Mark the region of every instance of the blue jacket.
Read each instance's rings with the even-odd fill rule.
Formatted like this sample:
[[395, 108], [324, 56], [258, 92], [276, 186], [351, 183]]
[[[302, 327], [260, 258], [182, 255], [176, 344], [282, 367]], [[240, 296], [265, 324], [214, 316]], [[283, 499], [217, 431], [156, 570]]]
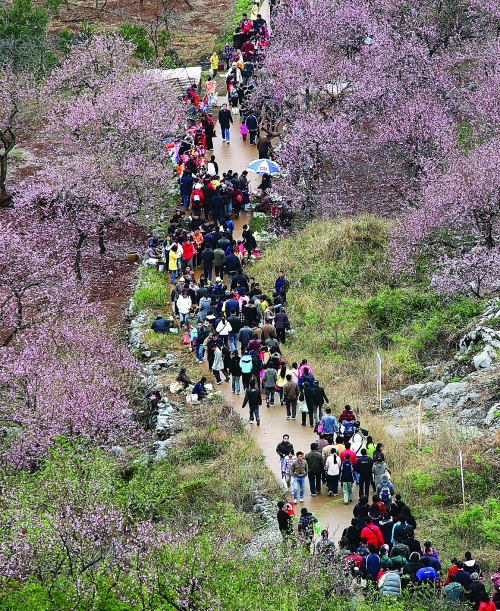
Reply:
[[239, 363], [242, 373], [251, 373], [253, 365], [252, 356], [247, 354], [247, 355], [242, 356]]
[[155, 319], [155, 320], [152, 325], [151, 328], [154, 332], [164, 334], [169, 332], [170, 325], [170, 321], [160, 317], [160, 318]]
[[372, 553], [363, 558], [361, 570], [364, 577], [368, 575], [372, 575], [377, 578], [380, 567], [380, 559], [377, 553]]
[[194, 180], [192, 176], [185, 173], [184, 173], [180, 180], [180, 193], [182, 194], [186, 194], [190, 195], [192, 193]]
[[308, 381], [310, 388], [313, 388], [314, 384], [314, 378], [312, 374], [303, 374], [300, 378], [298, 382], [299, 387], [301, 390]]
[[323, 433], [328, 434], [332, 434], [338, 431], [338, 424], [336, 418], [330, 414], [326, 414], [328, 415], [324, 415], [321, 421], [324, 427]]

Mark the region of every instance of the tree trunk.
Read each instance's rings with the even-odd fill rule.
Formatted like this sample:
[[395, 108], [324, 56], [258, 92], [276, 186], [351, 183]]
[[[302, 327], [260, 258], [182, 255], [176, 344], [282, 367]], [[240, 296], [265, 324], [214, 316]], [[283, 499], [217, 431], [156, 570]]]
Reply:
[[81, 269], [81, 250], [84, 242], [87, 236], [84, 232], [79, 231], [79, 238], [77, 246], [75, 261], [75, 269], [78, 280], [82, 280]]
[[104, 255], [106, 253], [106, 249], [104, 239], [104, 226], [100, 224], [98, 232], [98, 240], [100, 252], [101, 255]]

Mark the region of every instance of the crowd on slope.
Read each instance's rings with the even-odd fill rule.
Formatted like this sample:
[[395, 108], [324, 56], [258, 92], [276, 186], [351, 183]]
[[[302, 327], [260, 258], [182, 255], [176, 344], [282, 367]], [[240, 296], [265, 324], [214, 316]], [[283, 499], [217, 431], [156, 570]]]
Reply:
[[[353, 486], [357, 486], [358, 498], [353, 507], [351, 525], [344, 530], [338, 546], [344, 559], [345, 572], [360, 582], [368, 589], [377, 589], [381, 595], [400, 596], [403, 590], [423, 589], [450, 602], [469, 601], [474, 611], [493, 611], [500, 608], [500, 570], [491, 577], [494, 591], [491, 599], [487, 592], [479, 562], [467, 551], [463, 560], [452, 559], [450, 568], [445, 575], [437, 549], [428, 539], [422, 543], [416, 536], [417, 524], [410, 508], [396, 492], [391, 481], [382, 443], [375, 444], [358, 423], [347, 405], [338, 420], [329, 412], [320, 422], [325, 426], [320, 428], [319, 439], [310, 446], [310, 451], [304, 456], [302, 451], [295, 452], [288, 435], [284, 435], [276, 450], [280, 458], [284, 489], [288, 492], [289, 486], [293, 485], [293, 503], [283, 500], [278, 503], [277, 520], [285, 545], [302, 544], [311, 552], [315, 533], [320, 536], [314, 551], [325, 556], [338, 551], [327, 530], [322, 530], [315, 514], [302, 507], [299, 519], [295, 519], [295, 505], [304, 501], [305, 479], [309, 480], [310, 493], [312, 497], [322, 493], [322, 484], [326, 483], [329, 496], [337, 496], [339, 483], [343, 491], [344, 505], [353, 502]], [[337, 424], [345, 421], [348, 415], [355, 424], [354, 429]]]

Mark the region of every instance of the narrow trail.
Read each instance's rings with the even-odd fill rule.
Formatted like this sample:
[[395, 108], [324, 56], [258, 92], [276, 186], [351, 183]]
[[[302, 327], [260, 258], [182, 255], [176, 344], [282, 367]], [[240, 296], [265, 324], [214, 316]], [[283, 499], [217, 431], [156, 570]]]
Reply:
[[[267, 464], [280, 481], [281, 477], [279, 457], [276, 452], [276, 446], [285, 433], [289, 434], [295, 450], [307, 453], [312, 442], [318, 439], [309, 426], [303, 427], [299, 419], [295, 421], [287, 421], [285, 407], [279, 405], [279, 400], [277, 395], [277, 404], [268, 410], [265, 406], [261, 409], [261, 426], [247, 424], [258, 442]], [[296, 514], [300, 514], [300, 508], [306, 507], [315, 513], [320, 521], [322, 528], [328, 528], [331, 538], [339, 540], [344, 528], [350, 525], [353, 507], [358, 497], [358, 487], [354, 485], [353, 502], [345, 507], [342, 497], [328, 497], [326, 486], [322, 487], [322, 494], [315, 497], [310, 496], [308, 483], [307, 481], [304, 502], [296, 505]], [[233, 115], [233, 123], [231, 127], [231, 144], [223, 143], [217, 120], [218, 109], [214, 109], [213, 117], [216, 122], [217, 136], [214, 140], [214, 154], [219, 167], [219, 174], [231, 170], [241, 173], [251, 161], [258, 158], [258, 152], [255, 146], [250, 146], [248, 141], [243, 141], [239, 131], [241, 121], [239, 115]], [[217, 389], [244, 419], [248, 419], [248, 408], [242, 409], [243, 395], [238, 396], [232, 393], [230, 383], [221, 384]], [[243, 225], [251, 220], [251, 214], [241, 212], [239, 219], [234, 219], [235, 226], [234, 237], [240, 239]], [[269, 22], [269, 0], [265, 0], [260, 9], [262, 16]], [[260, 182], [260, 177], [249, 172], [250, 189], [255, 188]], [[210, 381], [212, 377], [208, 369], [206, 361], [201, 365], [196, 365], [204, 371]], [[219, 105], [228, 100], [223, 94], [226, 89], [219, 91]], [[308, 355], [296, 354], [296, 361]], [[292, 501], [292, 495], [288, 494], [287, 498]], [[225, 86], [220, 85], [220, 90]]]
[[[308, 427], [302, 427], [300, 420], [286, 421], [285, 406], [280, 407], [278, 398], [277, 405], [269, 409], [264, 406], [261, 410], [261, 427], [248, 424], [259, 444], [267, 464], [280, 480], [281, 478], [279, 458], [275, 450], [284, 433], [288, 433], [296, 451], [300, 450], [307, 454], [312, 442], [317, 440], [317, 435]], [[306, 507], [317, 514], [323, 528], [328, 528], [330, 534], [335, 540], [339, 539], [344, 528], [350, 525], [352, 514], [352, 508], [358, 497], [358, 487], [354, 485], [353, 503], [345, 506], [341, 497], [328, 497], [325, 485], [320, 496], [310, 497], [308, 482], [306, 484], [305, 501], [296, 505], [296, 513], [300, 513], [301, 507]], [[214, 152], [221, 173], [231, 169], [240, 173], [253, 160], [258, 157], [256, 148], [243, 141], [239, 133], [240, 118], [236, 115], [231, 130], [231, 144], [223, 143], [219, 132], [214, 142]], [[244, 419], [248, 418], [248, 408], [241, 409], [243, 398], [232, 393], [230, 383], [225, 383], [216, 388]], [[251, 220], [251, 214], [241, 212], [239, 219], [234, 219], [235, 227], [234, 235], [237, 240], [241, 237], [242, 226]], [[260, 177], [250, 173], [251, 187], [255, 187], [260, 181]], [[198, 365], [211, 381], [212, 377], [208, 370], [206, 360], [202, 365]], [[308, 355], [296, 354], [296, 361]], [[290, 500], [293, 496], [287, 495]]]

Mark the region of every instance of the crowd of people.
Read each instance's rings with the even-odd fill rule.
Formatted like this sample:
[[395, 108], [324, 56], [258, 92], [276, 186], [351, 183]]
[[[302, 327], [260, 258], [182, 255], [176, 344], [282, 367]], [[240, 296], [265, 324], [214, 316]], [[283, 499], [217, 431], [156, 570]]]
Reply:
[[[390, 470], [387, 464], [382, 443], [375, 444], [361, 427], [348, 405], [337, 420], [330, 412], [321, 420], [332, 432], [326, 433], [320, 428], [319, 439], [311, 444], [309, 453], [295, 452], [288, 434], [284, 435], [275, 449], [280, 458], [283, 488], [287, 493], [292, 485], [294, 501], [282, 500], [278, 502], [277, 520], [285, 545], [300, 543], [311, 551], [315, 533], [321, 534], [316, 547], [317, 553], [326, 554], [339, 551], [342, 555], [346, 572], [369, 588], [376, 588], [381, 595], [400, 596], [402, 591], [422, 588], [450, 602], [469, 601], [474, 611], [493, 611], [500, 608], [500, 570], [491, 577], [494, 592], [491, 599], [487, 592], [479, 562], [467, 551], [463, 560], [451, 559], [451, 567], [445, 573], [437, 550], [428, 539], [422, 543], [417, 537], [417, 524], [410, 508], [396, 491], [390, 480]], [[345, 506], [353, 502], [351, 525], [344, 529], [337, 547], [329, 538], [328, 530], [321, 530], [317, 516], [305, 507], [301, 507], [300, 516], [296, 519], [294, 505], [304, 502], [305, 480], [308, 479], [311, 498], [321, 493], [325, 483], [330, 496], [337, 496], [340, 483]], [[354, 425], [354, 429], [337, 424], [345, 422], [346, 414]], [[357, 486], [358, 498], [354, 499], [353, 486]]]
[[[445, 575], [437, 551], [429, 540], [422, 543], [416, 538], [417, 524], [409, 507], [395, 490], [382, 443], [375, 444], [348, 404], [338, 416], [334, 415], [325, 390], [305, 358], [287, 363], [281, 352], [291, 326], [286, 307], [291, 284], [282, 270], [278, 273], [273, 286], [264, 289], [257, 279], [245, 273], [245, 264], [260, 253], [253, 233], [246, 223], [239, 239], [234, 239], [234, 221], [249, 204], [248, 172], [220, 172], [215, 156], [205, 159], [206, 151], [213, 151], [214, 122], [208, 109], [216, 102], [219, 59], [215, 52], [210, 59], [211, 73], [202, 102], [192, 86], [186, 93], [187, 103], [196, 108], [189, 131], [176, 152], [182, 208], [178, 208], [171, 219], [166, 238], [150, 235], [144, 262], [170, 274], [172, 307], [183, 331], [183, 342], [192, 352], [199, 366], [206, 361], [216, 385], [229, 384], [235, 396], [242, 395], [241, 408], [248, 407], [248, 423], [261, 424], [261, 408], [271, 409], [280, 401], [284, 418], [313, 429], [318, 436], [307, 453], [295, 451], [287, 433], [275, 449], [280, 458], [281, 482], [286, 498], [278, 503], [277, 521], [285, 543], [301, 543], [311, 550], [316, 533], [320, 538], [315, 547], [319, 554], [340, 549], [345, 559], [345, 570], [382, 594], [400, 596], [401, 590], [429, 586], [449, 601], [469, 600], [477, 611], [490, 611], [500, 607], [500, 572], [492, 577], [495, 591], [492, 601], [486, 592], [479, 563], [467, 551], [463, 561], [455, 559]], [[233, 116], [241, 113], [241, 135], [257, 146], [260, 159], [273, 155], [269, 137], [256, 139], [262, 120], [247, 104], [256, 71], [261, 66], [269, 33], [260, 13], [251, 21], [244, 15], [238, 27], [243, 41], [240, 50], [225, 45], [227, 103], [221, 105], [218, 117], [223, 142], [229, 143]], [[351, 525], [345, 529], [337, 547], [330, 539], [327, 530], [321, 530], [317, 517], [303, 506], [296, 520], [295, 505], [304, 503], [307, 481], [310, 496], [342, 497], [344, 505], [353, 504]], [[206, 374], [191, 381], [184, 367], [175, 380], [201, 401], [208, 395]], [[153, 323], [152, 330], [165, 334], [174, 323], [159, 316]], [[259, 188], [267, 195], [271, 186], [271, 178], [265, 175]]]

